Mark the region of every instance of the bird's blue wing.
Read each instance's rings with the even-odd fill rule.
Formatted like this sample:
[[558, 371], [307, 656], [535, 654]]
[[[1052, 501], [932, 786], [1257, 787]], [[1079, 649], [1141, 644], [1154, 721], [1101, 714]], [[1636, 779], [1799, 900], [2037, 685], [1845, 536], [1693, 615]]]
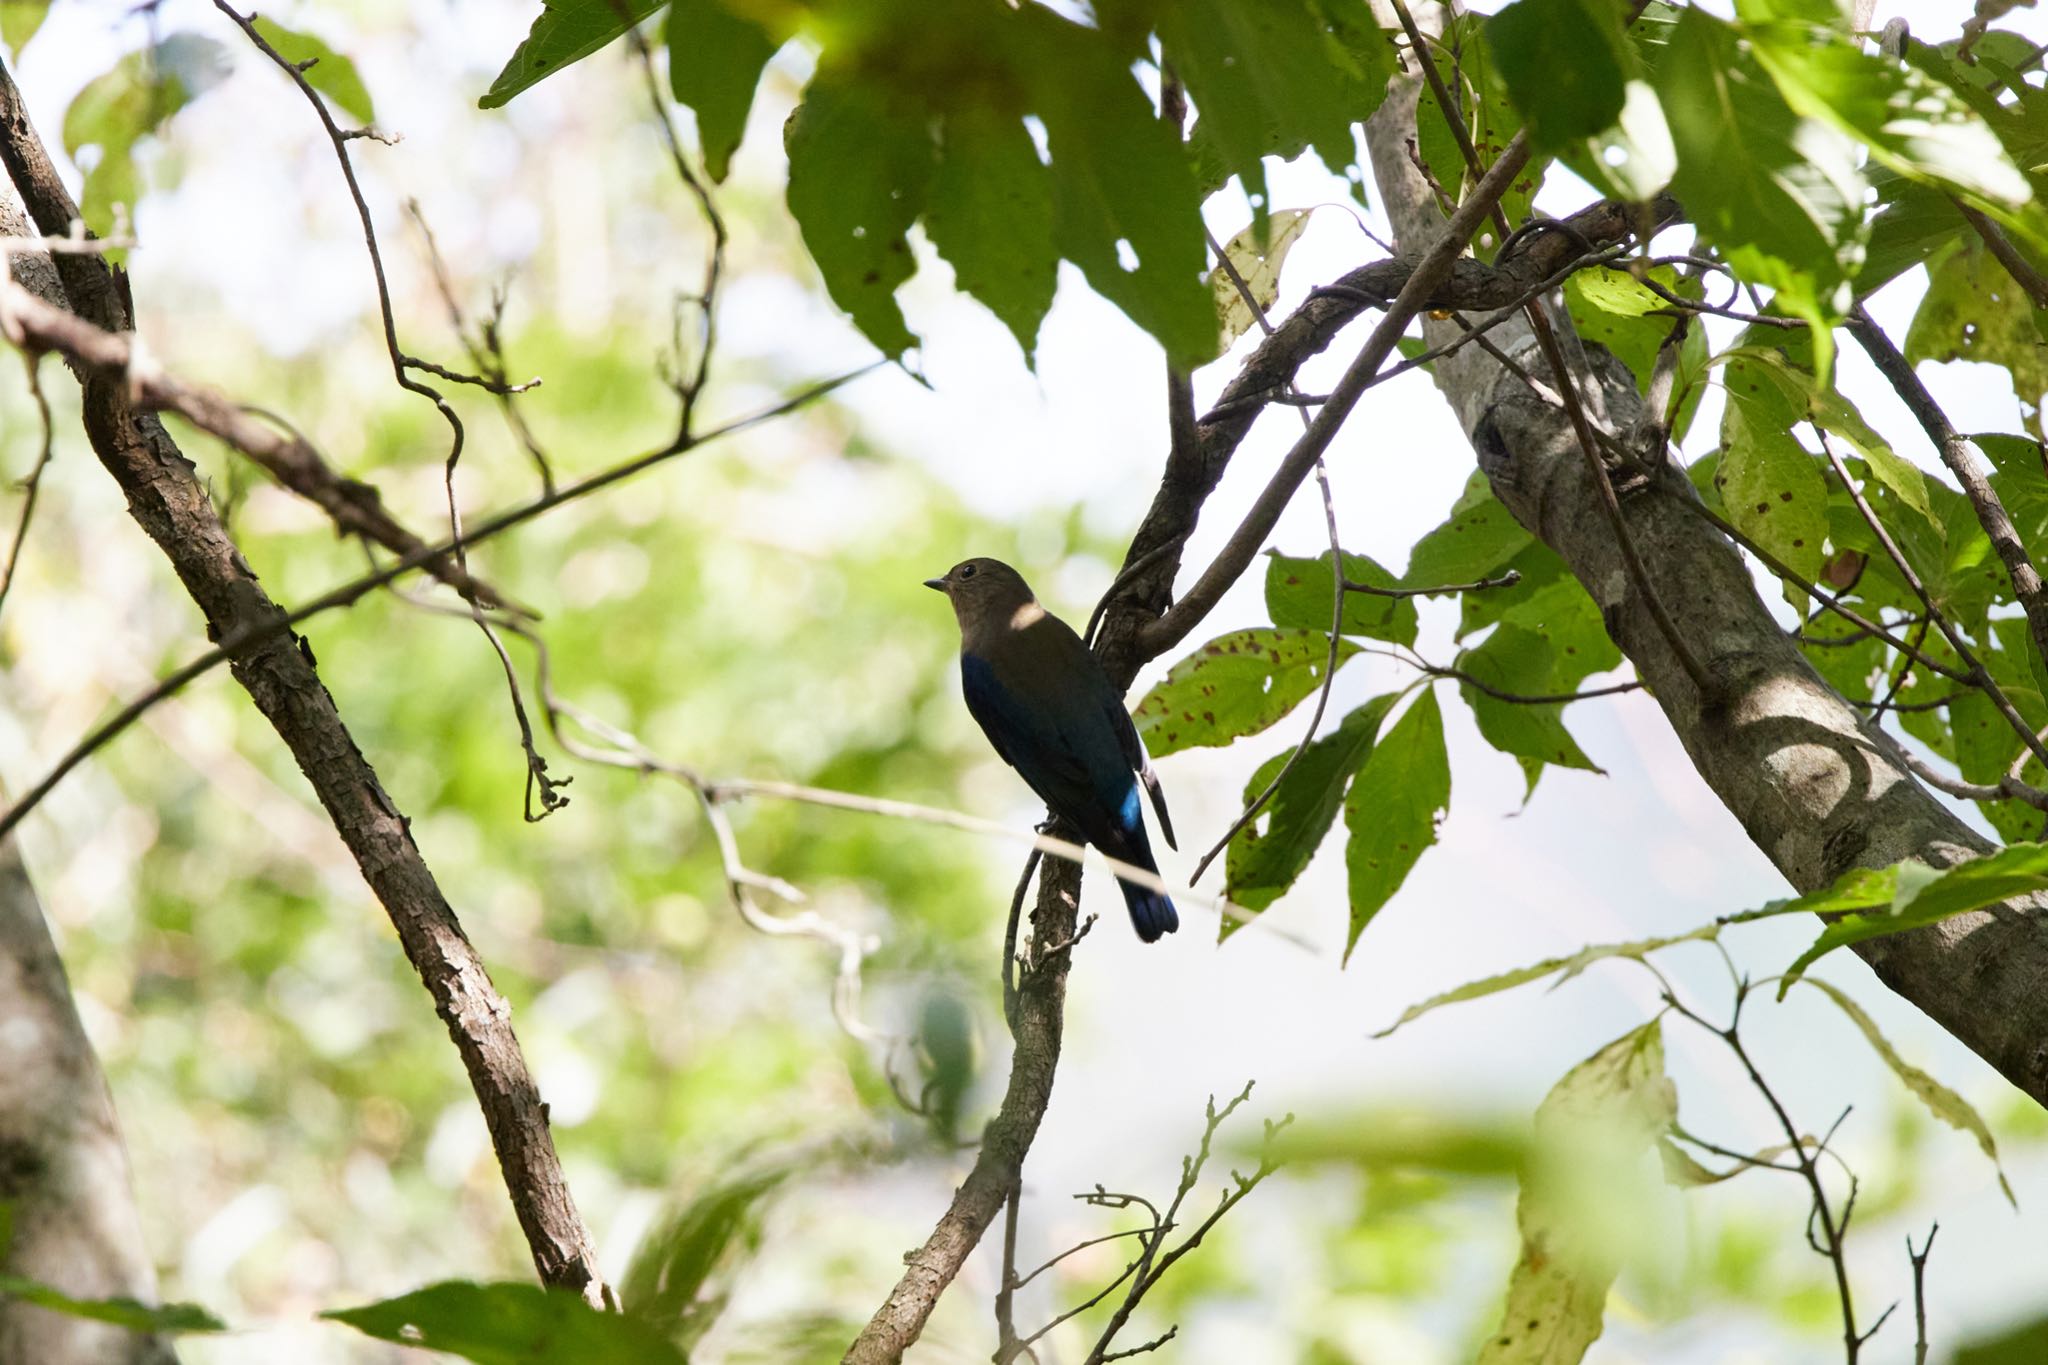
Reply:
[[994, 668], [985, 658], [965, 653], [960, 659], [966, 705], [997, 751], [1055, 811], [1081, 822], [1091, 807], [1090, 767], [1053, 710], [1033, 704], [1000, 681]]

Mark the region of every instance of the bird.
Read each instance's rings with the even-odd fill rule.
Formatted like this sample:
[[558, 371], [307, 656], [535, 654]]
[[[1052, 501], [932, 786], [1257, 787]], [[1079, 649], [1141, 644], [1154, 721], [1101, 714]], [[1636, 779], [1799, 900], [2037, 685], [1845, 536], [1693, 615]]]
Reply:
[[[1149, 796], [1168, 848], [1176, 847], [1162, 788], [1121, 696], [1079, 634], [1043, 607], [1017, 569], [992, 558], [969, 558], [924, 585], [948, 596], [961, 633], [961, 673], [965, 703], [1001, 759], [1014, 768], [1057, 817], [1081, 831], [1083, 839], [1114, 859], [1157, 873], [1138, 794], [1141, 783]], [[1118, 878], [1138, 938], [1150, 944], [1179, 927], [1173, 900], [1160, 891]]]

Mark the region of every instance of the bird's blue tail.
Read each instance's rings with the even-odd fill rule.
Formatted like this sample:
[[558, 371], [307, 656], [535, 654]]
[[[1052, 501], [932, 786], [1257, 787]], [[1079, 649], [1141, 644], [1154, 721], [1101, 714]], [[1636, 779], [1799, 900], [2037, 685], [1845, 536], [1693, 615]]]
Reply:
[[1148, 943], [1156, 941], [1165, 934], [1173, 932], [1180, 926], [1177, 912], [1170, 898], [1160, 892], [1125, 881], [1118, 881], [1125, 899], [1136, 931], [1141, 940]]

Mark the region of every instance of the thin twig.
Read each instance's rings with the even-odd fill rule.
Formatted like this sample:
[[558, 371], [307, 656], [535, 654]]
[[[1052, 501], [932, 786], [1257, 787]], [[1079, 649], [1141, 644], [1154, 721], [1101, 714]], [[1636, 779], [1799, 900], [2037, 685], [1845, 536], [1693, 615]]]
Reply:
[[1905, 1240], [1913, 1275], [1913, 1290], [1916, 1330], [1914, 1365], [1926, 1365], [1929, 1353], [1924, 1272], [1939, 1225], [1933, 1223], [1925, 1240], [1916, 1252], [1909, 1234]]
[[0, 607], [4, 607], [5, 600], [13, 584], [20, 557], [30, 529], [42, 477], [54, 454], [54, 429], [51, 409], [40, 382], [39, 355], [25, 350], [23, 355], [29, 389], [38, 412], [41, 441], [37, 460], [21, 485], [23, 500], [5, 562], [4, 570], [0, 570]]
[[1953, 624], [1936, 605], [1928, 589], [1870, 503], [1850, 477], [1845, 464], [1834, 449], [1825, 432], [1816, 426], [1822, 450], [1858, 511], [1910, 589], [1920, 600], [1927, 618], [1935, 624], [1970, 674], [1968, 681], [1983, 690], [2001, 714], [2041, 761], [2048, 766], [2048, 747], [2026, 721]]
[[[350, 606], [371, 592], [453, 551], [453, 541], [425, 547], [319, 596], [281, 616], [224, 637], [221, 642], [162, 679], [76, 743], [49, 772], [0, 815], [0, 839], [12, 831], [66, 775], [155, 705], [208, 671], [329, 610]], [[467, 531], [464, 542], [474, 545], [684, 453], [794, 411], [887, 363], [878, 361], [807, 388], [771, 406], [711, 430], [682, 446], [669, 444], [487, 518]]]
[[1966, 443], [1898, 348], [1859, 304], [1851, 315], [1847, 327], [1914, 416], [1948, 468], [1956, 478], [2012, 582], [2015, 596], [2025, 612], [2040, 662], [2048, 666], [2048, 591], [2009, 515]]

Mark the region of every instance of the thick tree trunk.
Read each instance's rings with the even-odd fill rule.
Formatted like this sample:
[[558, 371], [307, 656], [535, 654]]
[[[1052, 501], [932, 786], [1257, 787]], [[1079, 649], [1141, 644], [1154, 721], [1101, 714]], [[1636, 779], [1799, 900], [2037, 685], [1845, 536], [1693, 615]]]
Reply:
[[[157, 1286], [134, 1205], [126, 1156], [105, 1082], [84, 1032], [44, 916], [12, 838], [0, 843], [0, 1204], [11, 1208], [12, 1237], [0, 1254], [0, 1272], [41, 1283], [77, 1299], [125, 1298], [154, 1302]], [[0, 1297], [0, 1365], [163, 1365], [176, 1359], [167, 1340]]]
[[[1674, 463], [1622, 495], [1622, 510], [1651, 582], [1708, 673], [1713, 695], [1705, 698], [1672, 650], [1631, 577], [1568, 416], [1475, 346], [1435, 362], [1435, 380], [1457, 414], [1497, 495], [1518, 520], [1560, 556], [1601, 607], [1610, 633], [1649, 686], [1704, 780], [1791, 884], [1802, 892], [1824, 887], [1851, 867], [1882, 867], [1912, 856], [1939, 868], [1981, 854], [1992, 846], [1935, 799], [1898, 761], [1893, 746], [1813, 670], [1766, 607], [1737, 548], [1684, 504], [1693, 491]], [[1885, 984], [1913, 1002], [2037, 1101], [2048, 1104], [2048, 911], [2037, 896], [1856, 946]], [[1367, 131], [1377, 182], [1404, 251], [1431, 240], [1443, 219], [1408, 156], [1420, 82], [1399, 80]], [[1596, 348], [1575, 363], [1574, 381], [1611, 432], [1634, 431], [1645, 414], [1632, 375]], [[1496, 331], [1496, 345], [1544, 383], [1554, 380], [1525, 324]], [[1429, 323], [1431, 345], [1456, 336], [1454, 322]], [[1569, 335], [1569, 321], [1552, 309], [1559, 331]]]

